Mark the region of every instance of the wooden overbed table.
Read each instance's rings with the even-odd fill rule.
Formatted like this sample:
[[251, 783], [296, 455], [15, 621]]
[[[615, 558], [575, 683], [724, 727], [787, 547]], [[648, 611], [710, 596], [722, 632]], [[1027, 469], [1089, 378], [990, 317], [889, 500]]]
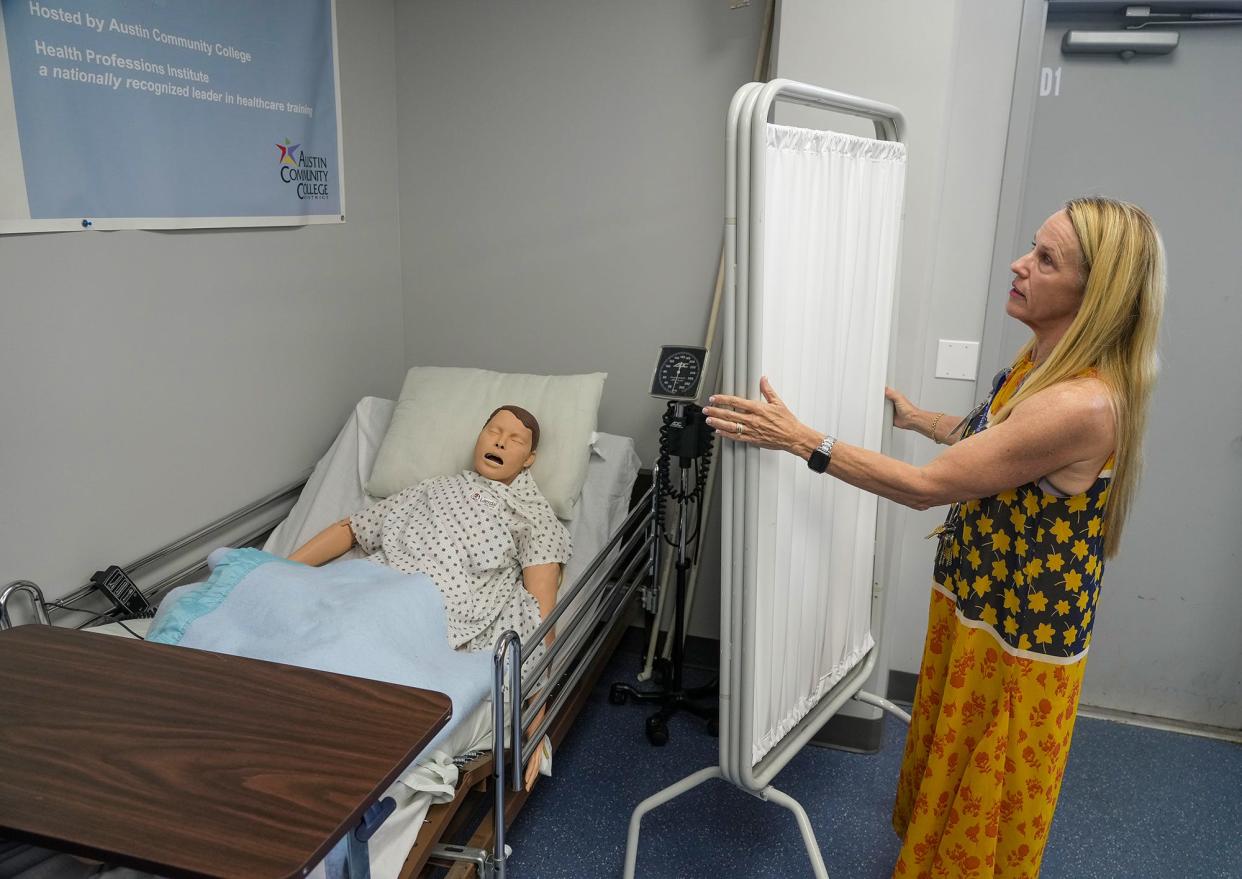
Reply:
[[255, 660], [44, 625], [27, 625], [0, 632], [0, 836], [172, 877], [241, 877], [255, 879], [303, 876], [333, 848], [449, 719], [452, 705], [444, 694]]

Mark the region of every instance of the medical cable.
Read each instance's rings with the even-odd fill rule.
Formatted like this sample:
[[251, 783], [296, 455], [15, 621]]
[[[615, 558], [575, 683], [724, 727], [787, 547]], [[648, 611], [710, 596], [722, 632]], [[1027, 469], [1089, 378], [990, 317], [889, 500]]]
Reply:
[[123, 628], [127, 632], [135, 638], [139, 640], [146, 640], [145, 637], [139, 634], [119, 620], [114, 621]]
[[[91, 611], [82, 608], [74, 607], [63, 603], [52, 601], [46, 601], [46, 605], [49, 609], [53, 608], [79, 614], [86, 613], [91, 613]], [[91, 618], [93, 620], [112, 612], [108, 611]]]
[[[714, 437], [709, 434], [700, 408], [691, 404], [670, 402], [664, 414], [660, 431], [660, 451], [658, 468], [661, 502], [657, 505], [656, 528], [670, 546], [676, 547], [676, 540], [664, 528], [665, 500], [674, 500], [682, 504], [694, 504], [696, 512], [693, 533], [686, 537], [686, 544], [695, 544], [695, 556], [697, 561], [698, 541], [703, 517], [699, 513], [708, 479], [714, 446]], [[693, 460], [693, 487], [684, 491], [674, 486], [670, 471], [671, 458], [675, 453], [686, 466], [688, 458]]]
[[[51, 601], [46, 602], [46, 607], [77, 613], [89, 612], [64, 603]], [[109, 615], [115, 611], [107, 611], [96, 615], [74, 628], [80, 629], [89, 627], [91, 623]], [[141, 640], [145, 640], [144, 636], [141, 635], [126, 625], [124, 621], [120, 620], [112, 620], [135, 638]]]

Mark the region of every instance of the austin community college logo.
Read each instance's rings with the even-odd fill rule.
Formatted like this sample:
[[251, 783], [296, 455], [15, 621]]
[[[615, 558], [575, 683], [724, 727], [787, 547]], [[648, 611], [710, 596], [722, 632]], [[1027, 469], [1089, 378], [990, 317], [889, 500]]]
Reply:
[[279, 171], [281, 180], [286, 184], [296, 183], [296, 192], [299, 199], [328, 199], [328, 166], [325, 157], [309, 155], [300, 144], [294, 144], [286, 137], [283, 144], [278, 143], [274, 145], [279, 152]]

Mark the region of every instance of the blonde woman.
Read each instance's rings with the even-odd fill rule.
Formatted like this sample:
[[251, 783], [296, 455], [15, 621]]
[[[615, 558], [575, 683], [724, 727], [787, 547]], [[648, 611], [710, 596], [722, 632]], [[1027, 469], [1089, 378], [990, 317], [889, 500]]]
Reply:
[[1034, 335], [1012, 366], [998, 375], [988, 399], [965, 419], [921, 410], [892, 388], [885, 393], [895, 406], [894, 424], [952, 447], [922, 468], [844, 443], [799, 422], [765, 379], [760, 402], [724, 396], [713, 397], [708, 423], [729, 439], [801, 455], [814, 469], [916, 509], [952, 504], [939, 534], [926, 642], [894, 810], [893, 825], [904, 840], [894, 877], [1036, 877], [1064, 773], [1106, 557], [1115, 555], [1139, 476], [1141, 443], [1156, 366], [1156, 341], [1165, 287], [1163, 245], [1148, 215], [1133, 205], [1101, 198], [1073, 199], [1039, 228], [1030, 251], [1013, 262], [1007, 313], [1030, 327]]

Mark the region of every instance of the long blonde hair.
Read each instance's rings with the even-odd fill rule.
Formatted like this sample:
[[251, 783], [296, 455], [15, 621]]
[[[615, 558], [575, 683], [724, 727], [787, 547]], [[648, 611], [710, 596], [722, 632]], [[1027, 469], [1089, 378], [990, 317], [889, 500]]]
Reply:
[[[1135, 205], [1099, 197], [1073, 199], [1064, 206], [1074, 228], [1082, 255], [1085, 287], [1081, 306], [1073, 322], [1043, 363], [1034, 370], [1019, 390], [993, 418], [993, 424], [1004, 420], [1018, 403], [1051, 386], [1094, 369], [1109, 388], [1116, 420], [1116, 445], [1104, 529], [1105, 557], [1115, 556], [1142, 469], [1141, 443], [1158, 366], [1157, 339], [1166, 288], [1165, 261], [1162, 240], [1150, 217]], [[1030, 340], [1019, 355], [1019, 361], [1033, 352], [1035, 339]]]

